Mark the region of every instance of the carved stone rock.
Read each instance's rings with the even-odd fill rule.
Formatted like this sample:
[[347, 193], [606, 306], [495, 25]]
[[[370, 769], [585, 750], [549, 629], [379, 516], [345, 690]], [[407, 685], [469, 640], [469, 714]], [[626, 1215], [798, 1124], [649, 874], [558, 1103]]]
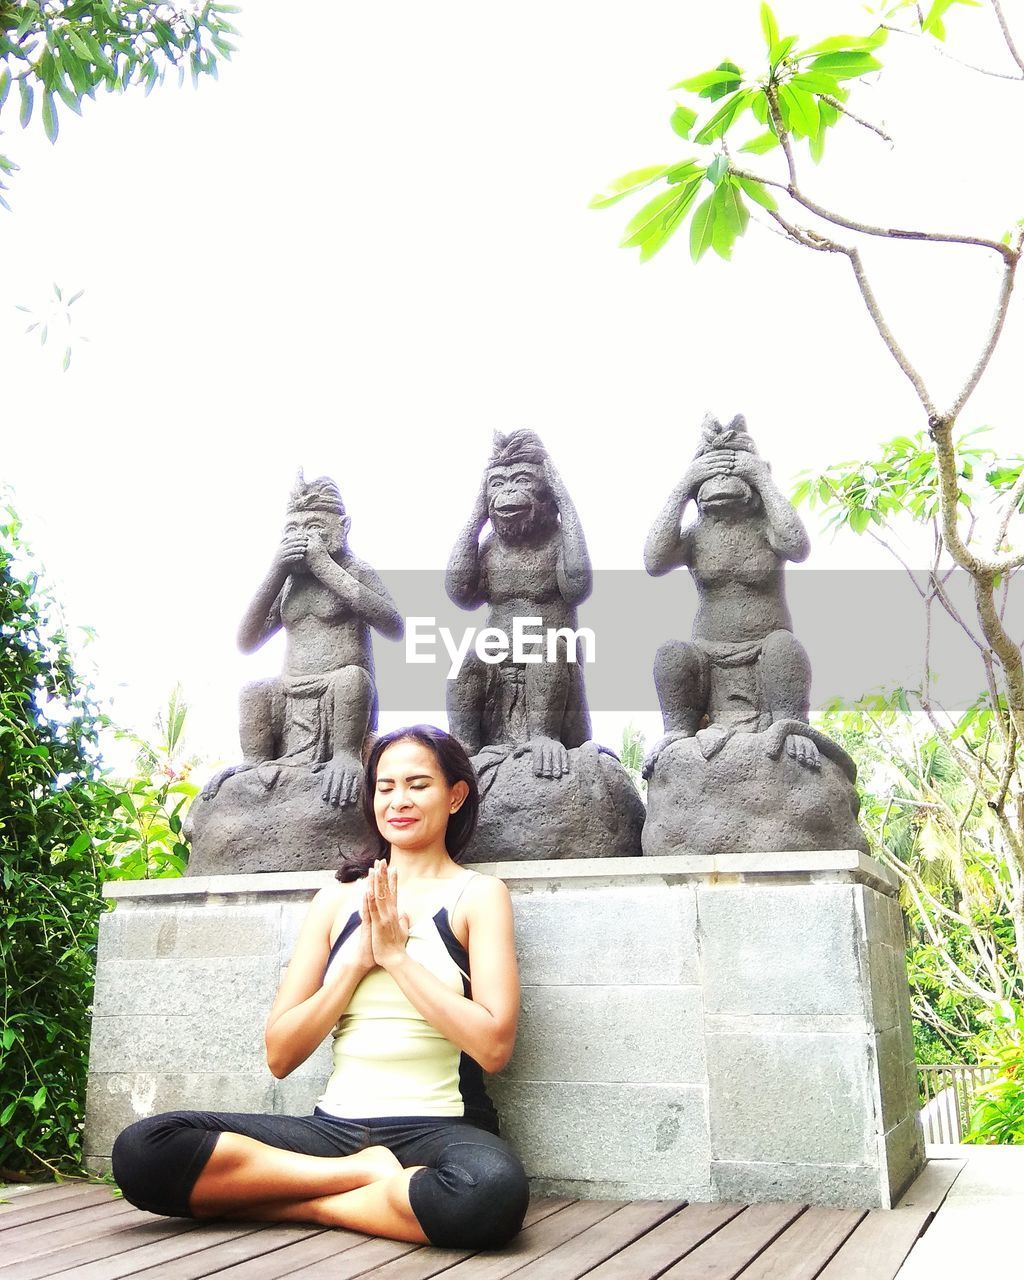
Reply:
[[809, 770], [782, 751], [776, 758], [768, 753], [768, 733], [733, 735], [718, 754], [706, 761], [693, 737], [678, 739], [663, 750], [648, 785], [648, 812], [641, 843], [644, 855], [713, 854], [851, 849], [869, 853], [867, 840], [857, 821], [859, 798], [844, 768], [823, 754], [819, 770]]
[[[811, 671], [808, 656], [793, 632], [784, 589], [784, 563], [806, 559], [811, 545], [797, 513], [773, 482], [768, 464], [759, 456], [741, 416], [727, 426], [707, 418], [695, 458], [663, 508], [646, 542], [645, 565], [657, 577], [677, 567], [687, 567], [697, 587], [698, 607], [690, 641], [668, 640], [657, 652], [654, 674], [666, 732], [643, 764], [649, 786], [643, 853], [730, 853], [781, 850], [868, 849], [857, 823], [856, 766], [839, 746], [808, 724]], [[697, 516], [685, 525], [682, 518], [691, 501]]]
[[614, 754], [590, 742], [568, 751], [569, 768], [559, 779], [535, 776], [529, 748], [486, 748], [474, 758], [480, 778], [482, 797], [480, 820], [465, 860], [470, 861], [546, 860], [568, 857], [637, 857], [645, 813], [643, 804], [629, 776]]
[[187, 873], [194, 875], [236, 874], [271, 871], [308, 871], [334, 869], [342, 863], [344, 853], [364, 848], [370, 840], [360, 806], [332, 806], [322, 801], [323, 775], [306, 768], [289, 768], [275, 773], [276, 765], [268, 770], [256, 769], [235, 774], [224, 781], [213, 802], [194, 803], [190, 812], [192, 852]]

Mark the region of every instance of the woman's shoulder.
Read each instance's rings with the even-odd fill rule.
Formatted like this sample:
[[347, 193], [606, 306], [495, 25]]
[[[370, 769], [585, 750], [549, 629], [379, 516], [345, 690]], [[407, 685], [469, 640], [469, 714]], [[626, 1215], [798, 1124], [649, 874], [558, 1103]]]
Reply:
[[477, 904], [482, 908], [510, 902], [510, 894], [505, 882], [498, 877], [484, 872], [472, 870], [468, 876], [462, 896], [468, 908]]

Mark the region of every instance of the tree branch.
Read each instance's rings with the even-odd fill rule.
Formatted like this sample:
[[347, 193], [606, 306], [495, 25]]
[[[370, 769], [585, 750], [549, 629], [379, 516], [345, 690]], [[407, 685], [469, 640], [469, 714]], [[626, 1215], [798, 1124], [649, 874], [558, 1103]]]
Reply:
[[[956, 57], [938, 43], [933, 41], [925, 41], [926, 45], [935, 53], [962, 67], [990, 77], [1013, 81], [1020, 81], [1024, 76], [998, 71], [975, 64]], [[892, 25], [882, 23], [882, 28], [887, 31], [905, 36], [915, 40], [921, 40], [923, 34]]]
[[1024, 466], [1022, 466], [1021, 471], [1009, 495], [1007, 508], [996, 535], [993, 546], [993, 553], [998, 554], [1008, 534], [1009, 526], [1014, 515], [1024, 494]]
[[1003, 35], [1004, 41], [1014, 61], [1024, 77], [1024, 62], [1015, 45], [1004, 16], [1000, 0], [990, 0], [991, 6], [994, 12]]
[[880, 127], [871, 122], [864, 119], [852, 112], [844, 103], [828, 94], [820, 94], [819, 97], [841, 113], [868, 130], [873, 132], [893, 146], [894, 139]]
[[901, 369], [912, 384], [926, 412], [932, 417], [935, 413], [934, 405], [921, 376], [911, 364], [886, 323], [875, 298], [863, 266], [858, 250], [854, 247], [840, 248], [849, 259], [864, 302], [880, 336]]

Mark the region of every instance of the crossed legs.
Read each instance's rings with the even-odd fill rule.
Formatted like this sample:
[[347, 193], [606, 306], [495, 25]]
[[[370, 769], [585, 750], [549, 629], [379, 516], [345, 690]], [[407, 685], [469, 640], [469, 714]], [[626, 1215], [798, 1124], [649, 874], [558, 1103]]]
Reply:
[[311, 1223], [444, 1247], [495, 1248], [507, 1243], [520, 1228], [530, 1194], [524, 1169], [508, 1145], [492, 1132], [458, 1119], [402, 1117], [364, 1122], [330, 1118], [182, 1111], [154, 1115], [128, 1126], [115, 1141], [112, 1152], [113, 1173], [128, 1202], [156, 1214], [201, 1218], [222, 1217]]
[[411, 1242], [426, 1243], [427, 1239], [410, 1206], [408, 1184], [420, 1165], [408, 1169], [384, 1146], [371, 1146], [348, 1156], [326, 1157], [287, 1151], [236, 1133], [222, 1131], [192, 1190], [188, 1205], [195, 1218], [224, 1217], [261, 1220], [312, 1222], [320, 1225], [342, 1227]]

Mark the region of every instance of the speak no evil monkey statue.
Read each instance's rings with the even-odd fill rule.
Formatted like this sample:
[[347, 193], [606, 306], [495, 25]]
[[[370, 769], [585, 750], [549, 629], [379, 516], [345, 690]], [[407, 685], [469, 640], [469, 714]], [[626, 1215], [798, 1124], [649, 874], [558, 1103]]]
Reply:
[[[699, 604], [690, 641], [667, 641], [657, 652], [654, 675], [666, 733], [645, 761], [644, 774], [649, 780], [647, 816], [643, 836], [644, 854], [711, 853], [855, 848], [867, 852], [867, 842], [856, 820], [859, 806], [854, 762], [836, 743], [808, 723], [811, 670], [807, 654], [793, 633], [784, 590], [784, 562], [805, 560], [811, 546], [797, 513], [772, 480], [767, 462], [759, 456], [742, 416], [725, 426], [708, 417], [695, 458], [652, 527], [645, 549], [645, 567], [655, 577], [686, 566], [696, 585]], [[684, 526], [683, 517], [692, 501], [697, 517]]]
[[[475, 760], [483, 799], [480, 823], [469, 856], [478, 860], [637, 856], [644, 806], [616, 755], [592, 742], [581, 653], [562, 638], [554, 661], [517, 662], [511, 652], [500, 663], [488, 664], [474, 656], [447, 687], [449, 726]], [[472, 513], [450, 556], [445, 586], [451, 600], [464, 609], [489, 608], [487, 624], [511, 636], [515, 617], [539, 619], [540, 630], [577, 629], [577, 606], [591, 594], [592, 574], [583, 531], [570, 494], [537, 434], [521, 430], [496, 436]]]
[[376, 729], [378, 705], [370, 630], [396, 640], [404, 634], [404, 622], [376, 571], [353, 554], [348, 545], [349, 519], [335, 483], [324, 476], [306, 483], [301, 474], [290, 497], [282, 542], [240, 625], [239, 647], [252, 653], [283, 628], [287, 640], [282, 676], [245, 684], [240, 697], [240, 736], [243, 760], [214, 776], [189, 812], [190, 874], [318, 869], [338, 866], [343, 854], [363, 847], [368, 835], [358, 802], [362, 776], [361, 756], [366, 738]]

